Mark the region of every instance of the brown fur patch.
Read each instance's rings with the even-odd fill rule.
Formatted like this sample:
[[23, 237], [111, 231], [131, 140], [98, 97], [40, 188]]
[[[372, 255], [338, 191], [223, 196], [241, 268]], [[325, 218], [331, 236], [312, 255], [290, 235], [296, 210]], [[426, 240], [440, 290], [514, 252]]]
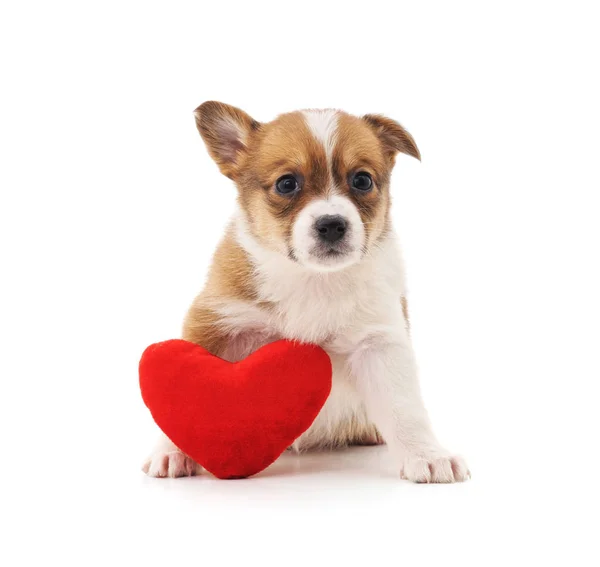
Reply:
[[252, 265], [246, 253], [236, 241], [233, 234], [233, 228], [229, 227], [225, 237], [216, 250], [205, 287], [189, 309], [184, 322], [182, 338], [200, 345], [214, 355], [221, 356], [227, 347], [228, 332], [220, 326], [220, 317], [213, 309], [214, 305], [230, 299], [252, 301], [256, 300]]
[[371, 126], [381, 142], [387, 156], [393, 161], [398, 152], [406, 154], [420, 160], [421, 158], [420, 152], [412, 135], [403, 127], [395, 121], [382, 115], [368, 114], [363, 117], [363, 120]]
[[[338, 126], [332, 160], [333, 175], [339, 190], [353, 201], [358, 210], [366, 232], [368, 244], [374, 242], [383, 234], [387, 226], [390, 207], [389, 181], [393, 163], [386, 156], [380, 140], [375, 134], [372, 128], [363, 120], [345, 113], [341, 113], [338, 119]], [[370, 191], [362, 193], [351, 188], [351, 179], [354, 174], [362, 171], [369, 173], [373, 179], [374, 185]]]
[[254, 269], [248, 255], [235, 238], [233, 226], [229, 226], [224, 238], [220, 243], [215, 252], [204, 291], [203, 296], [207, 298], [233, 298], [243, 300], [252, 301], [256, 299], [256, 293], [253, 280]]
[[[240, 194], [240, 204], [247, 214], [254, 236], [270, 247], [285, 254], [289, 254], [289, 245], [293, 224], [299, 212], [313, 199], [324, 195], [329, 185], [329, 178], [325, 150], [313, 136], [300, 112], [293, 112], [279, 117], [272, 122], [262, 125], [257, 135], [253, 137], [237, 183]], [[275, 185], [279, 177], [292, 174], [301, 185], [301, 190], [293, 196], [282, 196], [276, 192]]]
[[202, 298], [198, 297], [194, 302], [188, 311], [184, 322], [182, 334], [182, 339], [192, 342], [201, 346], [215, 356], [222, 356], [227, 346], [228, 341], [228, 337], [219, 324], [219, 315], [202, 302]]

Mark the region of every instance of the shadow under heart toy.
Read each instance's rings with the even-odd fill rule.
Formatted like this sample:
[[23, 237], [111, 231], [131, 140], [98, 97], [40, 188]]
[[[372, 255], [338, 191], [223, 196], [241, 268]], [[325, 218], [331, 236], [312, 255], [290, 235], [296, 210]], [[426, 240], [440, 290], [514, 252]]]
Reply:
[[198, 345], [182, 340], [170, 340], [149, 346], [142, 355], [139, 366], [140, 386], [143, 400], [160, 428], [178, 447], [216, 477], [224, 479], [243, 478], [256, 474], [270, 465], [312, 424], [330, 394], [332, 377], [331, 360], [319, 346], [282, 340], [264, 346], [240, 362], [230, 363], [213, 355]]

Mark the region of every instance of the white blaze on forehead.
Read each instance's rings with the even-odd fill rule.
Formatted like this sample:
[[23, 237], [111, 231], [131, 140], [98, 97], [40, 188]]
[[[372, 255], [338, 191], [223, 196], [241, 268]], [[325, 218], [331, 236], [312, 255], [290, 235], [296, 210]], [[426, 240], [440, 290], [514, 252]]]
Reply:
[[330, 165], [334, 146], [338, 120], [338, 111], [333, 109], [326, 109], [324, 110], [308, 110], [302, 111], [306, 122], [316, 140], [322, 144], [325, 149], [328, 162]]

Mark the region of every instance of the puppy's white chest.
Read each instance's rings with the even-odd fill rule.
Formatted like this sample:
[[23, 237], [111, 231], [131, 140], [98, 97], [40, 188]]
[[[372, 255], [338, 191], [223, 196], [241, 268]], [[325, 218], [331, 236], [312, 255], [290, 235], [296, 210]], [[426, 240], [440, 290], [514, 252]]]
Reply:
[[334, 292], [321, 282], [309, 281], [302, 281], [295, 292], [289, 296], [280, 298], [275, 304], [277, 322], [281, 332], [285, 336], [315, 343], [321, 343], [327, 340], [333, 335], [342, 332], [351, 325], [357, 314], [357, 304], [356, 295], [349, 290], [344, 291], [340, 289]]
[[284, 337], [315, 343], [323, 343], [333, 335], [338, 334], [353, 324], [362, 309], [361, 303], [365, 302], [365, 281], [358, 273], [336, 273], [332, 274], [314, 273], [303, 270], [290, 268], [287, 264], [274, 263], [261, 266], [257, 273], [257, 294], [262, 301], [269, 306], [271, 322]]

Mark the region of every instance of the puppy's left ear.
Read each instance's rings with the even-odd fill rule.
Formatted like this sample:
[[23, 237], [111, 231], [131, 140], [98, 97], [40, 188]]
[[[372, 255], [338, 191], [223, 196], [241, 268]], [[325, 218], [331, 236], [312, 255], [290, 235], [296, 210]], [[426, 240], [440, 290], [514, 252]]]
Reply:
[[247, 148], [248, 139], [252, 132], [260, 127], [260, 124], [243, 111], [235, 107], [216, 101], [207, 101], [200, 105], [194, 112], [197, 127], [206, 145], [210, 155], [217, 164], [221, 172], [229, 178], [234, 179], [239, 169], [240, 162]]
[[393, 159], [398, 152], [409, 155], [421, 161], [420, 152], [411, 134], [397, 122], [382, 115], [368, 114], [362, 117], [373, 129], [383, 145], [384, 149], [388, 156]]

